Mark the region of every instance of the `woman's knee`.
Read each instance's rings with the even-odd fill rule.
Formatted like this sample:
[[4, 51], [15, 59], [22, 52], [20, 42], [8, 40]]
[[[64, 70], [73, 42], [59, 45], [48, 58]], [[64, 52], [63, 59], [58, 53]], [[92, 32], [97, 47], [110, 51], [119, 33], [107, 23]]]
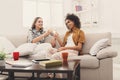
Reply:
[[60, 60], [61, 58], [61, 57], [60, 53], [56, 53], [52, 55], [51, 58], [51, 59], [55, 59]]

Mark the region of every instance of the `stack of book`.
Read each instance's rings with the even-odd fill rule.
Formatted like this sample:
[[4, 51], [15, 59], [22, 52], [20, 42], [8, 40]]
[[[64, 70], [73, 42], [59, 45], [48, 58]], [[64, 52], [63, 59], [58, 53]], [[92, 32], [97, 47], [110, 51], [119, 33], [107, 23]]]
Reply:
[[51, 67], [62, 66], [62, 61], [60, 60], [50, 60], [48, 61], [40, 61], [39, 64], [44, 67], [48, 68]]

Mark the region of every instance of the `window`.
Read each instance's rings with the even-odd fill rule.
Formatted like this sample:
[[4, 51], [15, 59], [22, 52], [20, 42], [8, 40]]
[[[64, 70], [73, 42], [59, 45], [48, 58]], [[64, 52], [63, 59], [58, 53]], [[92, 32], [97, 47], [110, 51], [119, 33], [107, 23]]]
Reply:
[[38, 16], [43, 18], [44, 23], [44, 27], [47, 28], [52, 28], [56, 29], [56, 27], [59, 28], [64, 25], [64, 21], [63, 16], [64, 15], [63, 12], [63, 0], [23, 0], [23, 25], [24, 27], [28, 27], [30, 28], [33, 22], [34, 18]]

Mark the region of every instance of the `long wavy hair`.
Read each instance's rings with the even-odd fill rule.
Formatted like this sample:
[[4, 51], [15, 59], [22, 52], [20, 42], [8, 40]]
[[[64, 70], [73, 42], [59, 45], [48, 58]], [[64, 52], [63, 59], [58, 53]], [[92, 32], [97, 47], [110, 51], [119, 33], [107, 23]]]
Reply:
[[[35, 29], [35, 23], [36, 23], [38, 19], [43, 19], [40, 17], [36, 17], [34, 20], [31, 28], [32, 30]], [[43, 31], [43, 26], [40, 30], [40, 33], [43, 33], [44, 29]]]

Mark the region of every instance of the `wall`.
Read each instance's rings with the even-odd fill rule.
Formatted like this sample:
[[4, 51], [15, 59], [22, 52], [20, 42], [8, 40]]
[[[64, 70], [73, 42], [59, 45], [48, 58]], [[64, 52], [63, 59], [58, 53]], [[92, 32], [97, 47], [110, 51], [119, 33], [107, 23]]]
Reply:
[[0, 35], [5, 35], [10, 34], [8, 35], [17, 34], [23, 34], [24, 33], [26, 29], [25, 30], [22, 26], [22, 0], [0, 0]]
[[71, 6], [72, 4], [72, 0], [64, 0], [64, 17], [65, 17], [67, 13], [72, 13], [72, 6]]
[[[0, 14], [0, 35], [11, 34], [22, 34], [27, 32], [25, 27], [23, 27], [22, 20], [22, 0], [0, 0], [0, 11], [1, 9]], [[119, 4], [120, 2], [119, 0], [100, 0], [99, 3], [100, 3], [99, 6], [100, 6], [99, 9], [100, 20], [99, 21], [99, 26], [95, 27], [88, 27], [82, 28], [86, 31], [84, 32], [107, 32], [109, 31], [113, 33], [113, 37], [120, 37], [120, 30], [119, 32], [120, 28], [120, 23], [119, 25], [120, 17], [120, 10], [118, 9], [120, 6]], [[71, 13], [72, 12], [71, 9], [71, 2], [73, 1], [69, 0], [63, 0], [65, 1], [64, 4], [65, 4], [64, 7], [64, 18], [67, 13]]]
[[100, 12], [101, 16], [100, 14], [101, 18], [101, 23], [102, 21], [101, 26], [102, 27], [104, 28], [102, 29], [106, 29], [104, 30], [109, 31], [113, 33], [113, 37], [120, 37], [120, 30], [119, 32], [120, 28], [120, 23], [119, 25], [120, 21], [119, 23], [120, 19], [120, 14], [119, 16], [120, 12], [120, 9], [118, 9], [120, 6], [119, 4], [120, 2], [119, 0], [114, 0], [116, 1], [112, 0], [100, 0], [100, 4], [101, 2], [100, 6], [100, 10], [101, 14]]
[[[92, 27], [87, 27], [87, 26], [82, 28], [85, 32], [89, 33], [93, 32], [91, 33], [102, 32], [112, 32], [113, 37], [116, 38], [120, 38], [120, 30], [119, 32], [120, 28], [120, 23], [119, 25], [120, 21], [119, 23], [120, 19], [120, 14], [119, 16], [120, 12], [120, 9], [118, 9], [120, 6], [119, 4], [120, 2], [119, 0], [114, 0], [116, 1], [112, 0], [99, 0], [98, 3], [99, 3], [98, 6], [98, 15], [99, 21], [97, 26], [94, 27], [90, 26]], [[69, 12], [71, 13], [72, 11], [70, 10], [71, 6], [70, 8], [72, 0], [68, 1], [66, 0], [65, 3], [66, 4], [70, 3], [68, 4], [70, 5], [65, 5], [65, 9], [66, 7], [65, 12], [65, 13], [69, 13]]]
[[100, 5], [99, 3], [99, 9], [98, 7], [99, 11], [99, 26], [97, 27], [90, 28], [92, 27], [88, 28], [84, 28], [84, 30], [86, 30], [88, 32], [112, 32], [112, 36], [115, 38], [120, 38], [120, 30], [119, 32], [120, 28], [120, 23], [119, 25], [120, 21], [119, 23], [120, 19], [120, 15], [118, 14], [120, 14], [120, 10], [118, 9], [120, 6], [119, 4], [120, 2], [119, 0], [114, 0], [116, 1], [112, 0], [101, 0], [99, 1]]

